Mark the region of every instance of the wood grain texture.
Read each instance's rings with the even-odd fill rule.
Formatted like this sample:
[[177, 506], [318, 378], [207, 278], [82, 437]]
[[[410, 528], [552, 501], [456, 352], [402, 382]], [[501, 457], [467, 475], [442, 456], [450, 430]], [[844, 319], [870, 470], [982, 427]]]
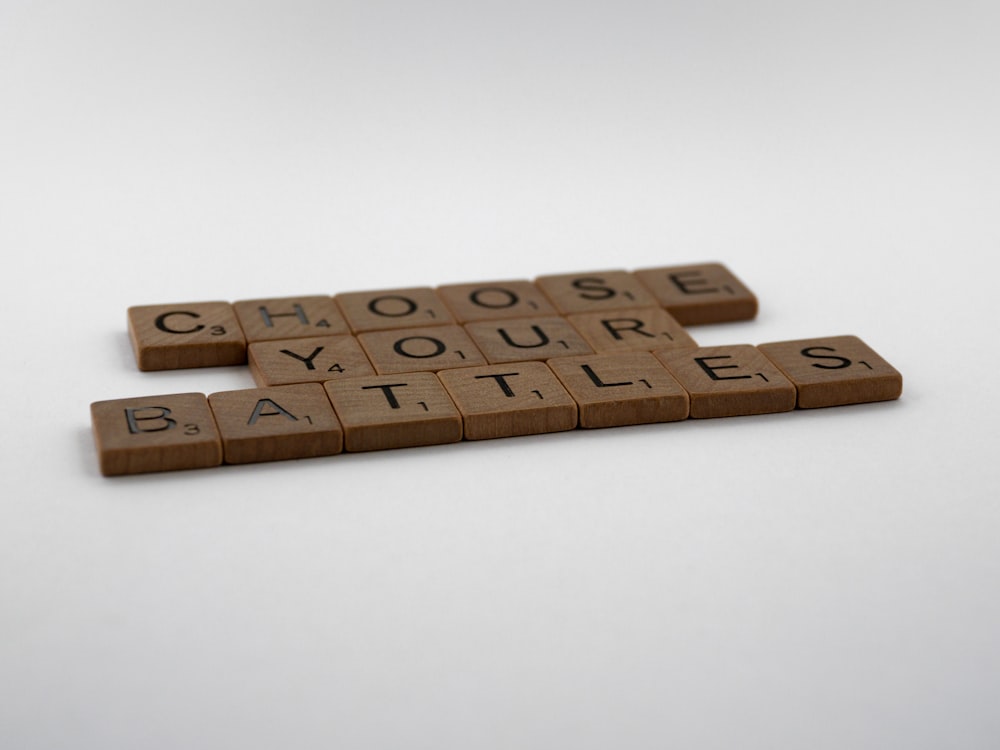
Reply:
[[100, 401], [91, 404], [92, 427], [102, 475], [109, 476], [212, 467], [221, 464], [223, 455], [220, 437], [206, 398], [202, 393], [180, 393]]
[[208, 398], [222, 441], [225, 464], [239, 464], [315, 457], [338, 454], [343, 449], [343, 431], [322, 386], [318, 382], [269, 388], [236, 390], [213, 393]]
[[542, 362], [523, 362], [515, 364], [441, 371], [438, 375], [463, 417], [464, 435], [467, 440], [487, 439], [573, 430], [577, 425], [577, 405], [549, 368]]
[[454, 324], [455, 320], [445, 304], [430, 287], [339, 293], [334, 298], [352, 331], [356, 334], [371, 331]]
[[460, 442], [463, 436], [462, 416], [443, 386], [434, 373], [410, 373], [401, 375], [378, 376], [326, 382], [325, 388], [344, 429], [346, 450], [352, 452], [380, 450]]
[[532, 282], [525, 280], [512, 280], [442, 285], [437, 288], [437, 292], [459, 322], [463, 323], [485, 320], [502, 320], [514, 318], [556, 315], [557, 311], [541, 291]]
[[548, 275], [537, 277], [535, 282], [561, 314], [594, 312], [652, 306], [658, 304], [653, 296], [634, 275], [623, 270], [611, 270], [580, 273]]
[[682, 325], [695, 325], [754, 319], [758, 310], [757, 298], [727, 267], [717, 262], [690, 265], [672, 266], [635, 270], [635, 275], [652, 293], [658, 302]]
[[153, 371], [218, 366], [240, 365], [246, 363], [246, 340], [232, 307], [228, 302], [204, 302], [138, 306], [129, 307], [127, 314], [129, 334], [138, 367], [141, 371]]
[[573, 325], [596, 352], [607, 353], [633, 351], [649, 351], [668, 348], [696, 348], [697, 344], [687, 331], [668, 313], [660, 307], [646, 307], [603, 312], [568, 315], [567, 320]]
[[763, 344], [758, 347], [795, 385], [798, 395], [798, 406], [805, 409], [892, 400], [899, 398], [902, 392], [902, 375], [883, 358], [857, 336], [846, 335], [829, 337], [804, 339]]
[[244, 300], [233, 303], [233, 307], [248, 342], [346, 334], [351, 333], [337, 305], [330, 296], [301, 296], [293, 297]]
[[579, 407], [579, 426], [583, 428], [597, 428], [676, 421], [686, 419], [689, 413], [689, 396], [677, 381], [650, 352], [626, 352], [613, 354], [600, 354], [554, 359], [546, 363], [563, 384]]
[[592, 349], [580, 334], [565, 318], [558, 316], [516, 319], [501, 321], [483, 321], [466, 324], [465, 329], [489, 362], [498, 364], [509, 362], [543, 361], [554, 357], [593, 353]]
[[327, 380], [374, 375], [375, 371], [357, 340], [352, 336], [345, 335], [258, 342], [250, 344], [248, 351], [250, 370], [255, 382], [262, 387], [310, 382], [323, 382]]
[[463, 328], [456, 325], [439, 326], [381, 331], [358, 334], [358, 340], [378, 374], [387, 374], [411, 372], [431, 372], [443, 369], [484, 365], [488, 362]]
[[783, 412], [795, 409], [796, 400], [795, 387], [770, 360], [750, 344], [714, 347], [705, 347], [692, 350], [662, 350], [653, 352], [690, 395], [690, 417], [695, 418], [710, 418]]

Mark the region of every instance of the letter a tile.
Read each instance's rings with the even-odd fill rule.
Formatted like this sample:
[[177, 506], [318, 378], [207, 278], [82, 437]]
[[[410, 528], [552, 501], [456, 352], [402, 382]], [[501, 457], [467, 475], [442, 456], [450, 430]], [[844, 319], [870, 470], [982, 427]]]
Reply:
[[761, 344], [759, 350], [778, 366], [796, 386], [798, 394], [798, 406], [803, 409], [891, 400], [899, 398], [902, 391], [902, 375], [857, 336], [836, 336]]
[[214, 392], [208, 398], [222, 438], [225, 464], [238, 464], [333, 455], [342, 451], [343, 439], [342, 430], [322, 386], [318, 382], [269, 388]]
[[547, 364], [564, 385], [579, 407], [579, 422], [581, 428], [598, 428], [685, 420], [689, 413], [689, 396], [676, 380], [650, 352], [626, 352], [621, 354], [588, 355], [549, 360]]
[[91, 404], [92, 426], [102, 474], [109, 476], [218, 466], [222, 461], [222, 448], [218, 431], [206, 397], [199, 392], [100, 401]]
[[661, 350], [654, 353], [688, 392], [691, 400], [690, 413], [691, 418], [709, 418], [772, 413], [790, 411], [795, 408], [796, 398], [795, 387], [776, 366], [754, 347], [749, 345], [698, 348], [693, 350]]
[[754, 294], [724, 265], [715, 262], [695, 265], [677, 266], [636, 270], [635, 275], [655, 296], [660, 304], [682, 325], [707, 324], [752, 319], [757, 315], [758, 303]]
[[549, 368], [542, 362], [524, 362], [515, 364], [441, 371], [438, 375], [463, 416], [465, 438], [469, 440], [486, 439], [572, 430], [577, 426], [577, 405]]
[[463, 431], [461, 415], [437, 377], [431, 372], [379, 376], [327, 382], [325, 387], [344, 428], [346, 450], [352, 452], [400, 448], [458, 442], [462, 439]]

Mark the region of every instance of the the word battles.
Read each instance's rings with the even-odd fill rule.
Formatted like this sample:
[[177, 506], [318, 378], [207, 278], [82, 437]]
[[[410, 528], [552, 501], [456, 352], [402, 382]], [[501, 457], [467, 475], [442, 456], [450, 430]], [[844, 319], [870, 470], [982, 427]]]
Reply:
[[185, 393], [102, 401], [91, 404], [92, 423], [102, 474], [116, 475], [310, 457], [592, 428], [768, 413], [897, 399], [902, 391], [902, 376], [858, 337], [842, 335], [763, 344], [699, 347], [685, 326], [753, 319], [758, 307], [756, 296], [722, 264], [706, 264], [541, 276], [534, 280], [498, 281], [274, 299], [137, 306], [128, 310], [129, 331], [139, 368], [144, 371], [247, 364], [258, 388], [205, 394]]

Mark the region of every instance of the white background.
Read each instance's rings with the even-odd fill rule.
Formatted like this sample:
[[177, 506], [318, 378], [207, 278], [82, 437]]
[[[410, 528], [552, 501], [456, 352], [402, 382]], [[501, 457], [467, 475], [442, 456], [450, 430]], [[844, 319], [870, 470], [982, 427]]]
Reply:
[[[996, 259], [1000, 246], [1000, 12], [995, 2], [213, 2], [52, 2], [0, 1], [0, 240], [4, 261], [0, 534], [0, 745], [9, 748], [970, 748], [1000, 747], [1000, 649]], [[757, 321], [691, 329], [705, 346], [856, 333], [905, 375], [901, 401], [817, 411], [555, 435], [117, 479], [100, 477], [88, 419], [92, 400], [253, 386], [245, 368], [139, 373], [124, 328], [128, 305], [324, 293], [710, 261], [726, 262], [761, 298]]]

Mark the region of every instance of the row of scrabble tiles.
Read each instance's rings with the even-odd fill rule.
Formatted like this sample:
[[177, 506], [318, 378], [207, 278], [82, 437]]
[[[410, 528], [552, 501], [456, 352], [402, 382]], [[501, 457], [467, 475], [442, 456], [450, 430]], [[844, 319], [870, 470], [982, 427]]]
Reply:
[[92, 423], [102, 474], [113, 475], [205, 467], [427, 445], [592, 428], [767, 413], [896, 399], [902, 391], [902, 375], [855, 335], [761, 344], [601, 353], [420, 372], [368, 375], [210, 394], [190, 393], [100, 401], [91, 405]]
[[[321, 362], [308, 360], [309, 353], [324, 346], [324, 361], [333, 352], [341, 356], [325, 364], [327, 368], [355, 363], [351, 375], [362, 375], [371, 360], [370, 373], [439, 369], [597, 352], [695, 345], [682, 326], [750, 319], [758, 313], [757, 297], [726, 267], [719, 262], [623, 271], [608, 271], [541, 276], [533, 280], [497, 281], [273, 299], [135, 306], [128, 310], [129, 332], [139, 368], [143, 371], [244, 364], [249, 359], [259, 385], [294, 383], [280, 373], [270, 376], [267, 369], [283, 364], [295, 370], [318, 370]], [[319, 343], [299, 342], [305, 353], [280, 344], [286, 339], [323, 338]], [[307, 361], [292, 364], [296, 356]]]

